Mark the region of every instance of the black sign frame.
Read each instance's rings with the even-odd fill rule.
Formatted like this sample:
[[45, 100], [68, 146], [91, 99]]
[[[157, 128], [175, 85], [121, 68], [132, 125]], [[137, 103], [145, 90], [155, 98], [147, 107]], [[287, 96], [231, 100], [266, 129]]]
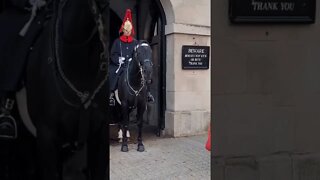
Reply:
[[210, 46], [197, 46], [187, 45], [183, 45], [182, 48], [182, 69], [187, 70], [204, 70], [209, 69], [210, 48]]
[[315, 23], [316, 0], [263, 0], [229, 0], [229, 18], [231, 22], [236, 23]]

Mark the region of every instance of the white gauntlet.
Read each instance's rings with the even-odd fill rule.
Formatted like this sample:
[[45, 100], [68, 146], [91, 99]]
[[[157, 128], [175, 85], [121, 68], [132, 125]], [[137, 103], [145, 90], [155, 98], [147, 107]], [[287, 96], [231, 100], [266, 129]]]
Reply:
[[123, 64], [125, 60], [125, 57], [119, 57], [119, 64]]

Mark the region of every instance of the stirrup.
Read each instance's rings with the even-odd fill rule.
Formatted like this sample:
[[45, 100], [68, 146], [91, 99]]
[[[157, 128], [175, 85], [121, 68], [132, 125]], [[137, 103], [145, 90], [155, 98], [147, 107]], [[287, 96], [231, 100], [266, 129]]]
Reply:
[[13, 108], [14, 104], [14, 100], [12, 99], [8, 99], [10, 98], [6, 99], [5, 108], [7, 110], [11, 111]]
[[115, 106], [115, 99], [112, 97], [110, 97], [109, 100], [109, 106]]
[[0, 113], [0, 139], [16, 139], [17, 137], [17, 126], [16, 121], [11, 115], [2, 113], [1, 115]]

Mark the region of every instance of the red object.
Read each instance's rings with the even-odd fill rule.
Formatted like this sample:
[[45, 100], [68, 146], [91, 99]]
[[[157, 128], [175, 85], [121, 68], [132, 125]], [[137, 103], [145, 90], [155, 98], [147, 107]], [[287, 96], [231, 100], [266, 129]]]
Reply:
[[132, 28], [130, 36], [126, 36], [124, 35], [120, 36], [120, 40], [123, 42], [127, 43], [131, 43], [133, 41], [133, 37], [132, 37], [134, 34], [134, 29], [133, 25], [132, 18], [131, 10], [129, 8], [128, 10], [127, 8], [126, 13], [121, 26], [119, 32], [122, 32], [123, 30], [124, 25], [127, 20], [130, 21], [130, 22], [132, 26]]
[[211, 151], [211, 138], [210, 125], [208, 129], [208, 134], [207, 141], [205, 147], [208, 151]]
[[126, 13], [124, 18], [120, 29], [119, 32], [122, 32], [123, 30], [124, 23], [125, 23], [127, 19], [131, 22], [132, 26], [132, 29], [131, 36], [133, 36], [135, 32], [134, 33], [134, 28], [132, 20], [132, 16], [131, 11], [132, 10], [128, 9], [127, 8]]

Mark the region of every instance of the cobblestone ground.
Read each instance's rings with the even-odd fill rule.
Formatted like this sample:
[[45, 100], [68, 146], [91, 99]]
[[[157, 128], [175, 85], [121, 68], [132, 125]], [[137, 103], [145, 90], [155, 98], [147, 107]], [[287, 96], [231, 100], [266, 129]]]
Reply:
[[110, 179], [113, 180], [156, 180], [169, 180], [167, 179], [176, 180], [210, 180], [210, 153], [203, 147], [207, 138], [205, 134], [201, 135], [188, 137], [172, 138], [156, 137], [155, 135], [145, 138], [144, 142], [145, 148], [145, 152], [138, 152], [136, 143], [132, 141], [129, 145], [129, 152], [125, 153], [120, 151], [120, 143], [111, 143], [110, 148]]

